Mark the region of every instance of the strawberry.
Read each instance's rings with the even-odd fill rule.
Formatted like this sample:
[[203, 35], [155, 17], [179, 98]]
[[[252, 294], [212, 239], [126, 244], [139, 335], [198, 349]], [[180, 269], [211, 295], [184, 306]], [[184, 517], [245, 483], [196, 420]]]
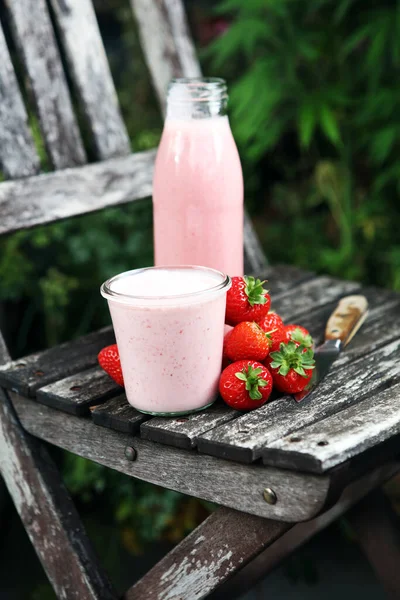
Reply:
[[238, 324], [234, 328], [225, 338], [224, 343], [224, 355], [232, 361], [242, 360], [246, 359], [260, 361], [264, 360], [269, 352], [270, 342], [266, 334], [256, 322], [244, 322]]
[[233, 326], [243, 321], [257, 321], [267, 314], [269, 310], [271, 302], [269, 294], [263, 287], [263, 282], [253, 277], [248, 277], [233, 277], [231, 287], [227, 294], [227, 301], [225, 321], [228, 324]]
[[269, 355], [266, 362], [271, 372], [273, 378], [274, 386], [278, 391], [289, 394], [293, 394], [302, 391], [310, 380], [312, 376], [312, 371], [315, 365], [314, 354], [312, 348], [307, 348], [294, 342], [281, 343], [279, 351], [273, 352]]
[[313, 347], [314, 343], [313, 339], [308, 330], [303, 327], [299, 325], [294, 324], [290, 324], [285, 326], [285, 342], [293, 341], [298, 345], [302, 345], [309, 348]]
[[229, 358], [226, 354], [226, 347], [227, 341], [229, 338], [233, 330], [233, 328], [227, 325], [225, 325], [225, 330], [226, 332], [224, 338], [223, 352], [222, 363], [222, 370], [226, 368], [230, 363], [231, 365], [231, 361]]
[[224, 401], [230, 406], [239, 410], [249, 410], [257, 408], [265, 403], [268, 399], [272, 391], [273, 383], [271, 374], [267, 368], [257, 361], [246, 360], [242, 360], [233, 363], [225, 368], [220, 377], [219, 388], [220, 393]]
[[99, 364], [104, 371], [118, 384], [124, 388], [124, 381], [120, 361], [119, 353], [118, 349], [117, 344], [113, 344], [104, 348], [99, 352], [98, 356], [98, 360]]
[[267, 333], [267, 336], [270, 341], [270, 352], [279, 350], [280, 342], [286, 341], [285, 334], [285, 327], [283, 322], [281, 318], [278, 314], [273, 312], [270, 312], [258, 321], [259, 326]]

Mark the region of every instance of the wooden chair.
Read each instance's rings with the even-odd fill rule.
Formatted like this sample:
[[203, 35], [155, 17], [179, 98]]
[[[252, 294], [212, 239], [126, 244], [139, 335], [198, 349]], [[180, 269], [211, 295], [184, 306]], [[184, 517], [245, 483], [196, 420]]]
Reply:
[[[243, 416], [222, 405], [184, 419], [150, 419], [130, 408], [118, 389], [96, 365], [97, 351], [114, 339], [110, 328], [13, 362], [0, 334], [0, 472], [58, 598], [114, 600], [117, 595], [96, 558], [68, 494], [41, 439], [135, 477], [223, 505], [124, 595], [124, 599], [163, 599], [232, 598], [251, 585], [282, 558], [398, 471], [397, 447], [400, 419], [393, 413], [400, 405], [399, 341], [400, 337], [399, 296], [385, 290], [365, 289], [371, 306], [371, 317], [316, 398], [296, 412], [288, 397]], [[35, 106], [53, 173], [40, 174], [40, 162], [29, 128], [25, 104], [16, 78], [4, 34], [0, 27], [0, 162], [7, 181], [0, 184], [0, 233], [4, 234], [149, 196], [155, 151], [131, 153], [91, 0], [49, 0], [53, 15], [51, 20], [45, 0], [4, 0], [11, 33]], [[149, 70], [162, 107], [167, 83], [172, 76], [198, 76], [200, 71], [180, 0], [131, 0]], [[286, 318], [302, 314], [304, 322], [319, 339], [327, 316], [340, 296], [360, 288], [359, 284], [320, 277], [292, 268], [268, 269], [248, 217], [245, 222], [245, 249], [247, 272], [267, 273], [280, 311]], [[381, 495], [377, 492], [349, 515], [366, 553], [392, 598], [400, 598], [399, 539]], [[89, 165], [65, 75], [58, 39], [98, 162]]]

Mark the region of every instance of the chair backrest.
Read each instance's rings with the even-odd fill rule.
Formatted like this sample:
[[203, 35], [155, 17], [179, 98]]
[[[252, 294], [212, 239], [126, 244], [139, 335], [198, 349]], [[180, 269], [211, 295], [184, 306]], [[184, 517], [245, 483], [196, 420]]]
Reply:
[[[40, 174], [40, 160], [33, 140], [23, 94], [20, 89], [4, 34], [0, 23], [0, 167], [7, 181], [0, 184], [0, 234], [7, 233], [137, 199], [151, 195], [155, 151], [131, 153], [129, 139], [120, 111], [114, 86], [91, 0], [49, 0], [52, 11], [52, 19], [45, 0], [5, 0], [11, 42], [15, 48], [27, 88], [34, 104], [49, 163], [56, 171]], [[164, 109], [166, 86], [172, 77], [201, 75], [201, 69], [189, 33], [182, 0], [130, 0], [138, 25], [143, 51], [162, 110]], [[247, 267], [253, 273], [265, 268], [265, 259], [250, 221], [245, 217], [245, 251]], [[91, 153], [99, 162], [88, 164], [75, 106], [91, 142]], [[65, 72], [66, 67], [73, 86], [75, 104], [72, 101]], [[66, 60], [63, 64], [58, 43]], [[57, 38], [53, 29], [53, 21], [57, 30]]]

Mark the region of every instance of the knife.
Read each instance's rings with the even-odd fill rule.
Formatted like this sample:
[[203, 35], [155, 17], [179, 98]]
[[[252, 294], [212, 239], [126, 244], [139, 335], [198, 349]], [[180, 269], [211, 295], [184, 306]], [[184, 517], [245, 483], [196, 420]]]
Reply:
[[293, 395], [295, 402], [300, 402], [306, 398], [319, 384], [327, 374], [330, 369], [332, 364], [341, 352], [351, 340], [364, 322], [368, 314], [368, 301], [363, 295], [353, 295], [342, 298], [328, 320], [325, 331], [325, 339], [324, 343], [317, 347], [314, 354], [315, 362], [315, 366], [311, 380], [303, 391]]

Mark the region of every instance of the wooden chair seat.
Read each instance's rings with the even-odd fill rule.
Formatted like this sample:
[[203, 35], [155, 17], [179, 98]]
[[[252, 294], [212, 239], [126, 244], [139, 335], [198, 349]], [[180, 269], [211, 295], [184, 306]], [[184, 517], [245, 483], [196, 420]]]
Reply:
[[[97, 365], [97, 354], [102, 347], [115, 341], [110, 327], [76, 340], [0, 366], [0, 384], [11, 391], [15, 407], [25, 428], [36, 436], [96, 460], [95, 448], [109, 437], [91, 424], [124, 434], [108, 440], [118, 439], [116, 459], [126, 465], [125, 448], [133, 448], [140, 457], [144, 453], [152, 463], [144, 472], [139, 459], [128, 470], [134, 475], [136, 468], [143, 479], [256, 515], [296, 522], [315, 517], [326, 505], [339, 470], [357, 457], [359, 465], [365, 453], [369, 463], [371, 450], [381, 459], [391, 457], [400, 427], [400, 384], [400, 295], [386, 290], [360, 287], [357, 283], [313, 275], [293, 268], [276, 267], [263, 274], [269, 279], [274, 307], [287, 322], [300, 322], [308, 328], [318, 343], [322, 338], [327, 318], [341, 296], [360, 291], [367, 296], [370, 306], [370, 315], [365, 325], [333, 366], [332, 371], [313, 396], [302, 405], [296, 405], [290, 397], [281, 397], [250, 413], [240, 413], [219, 402], [204, 412], [177, 418], [160, 418], [143, 415], [129, 405], [123, 392]], [[167, 457], [166, 446], [179, 464], [186, 464], [184, 481], [175, 482], [176, 470], [159, 478], [163, 457]], [[201, 465], [206, 465], [212, 478], [223, 471], [227, 475], [224, 483], [196, 480]], [[265, 501], [261, 481], [280, 498], [274, 505]], [[248, 489], [244, 499], [238, 486], [241, 477], [246, 478]], [[294, 503], [290, 490], [295, 486], [302, 503]], [[91, 440], [89, 448], [81, 444], [89, 435]], [[64, 412], [83, 419], [68, 419]], [[314, 488], [313, 494], [307, 493], [311, 484]], [[171, 449], [184, 449], [181, 454]], [[113, 458], [103, 458], [105, 464]], [[388, 440], [391, 447], [383, 448]]]

